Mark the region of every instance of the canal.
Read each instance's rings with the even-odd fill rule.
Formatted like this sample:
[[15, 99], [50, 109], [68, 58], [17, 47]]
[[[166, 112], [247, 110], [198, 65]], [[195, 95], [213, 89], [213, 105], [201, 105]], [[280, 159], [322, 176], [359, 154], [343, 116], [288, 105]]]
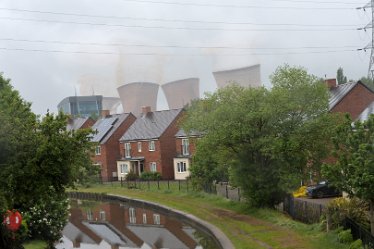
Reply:
[[76, 248], [99, 249], [125, 249], [129, 248], [150, 249], [216, 249], [222, 247], [214, 237], [208, 232], [206, 228], [200, 226], [193, 221], [165, 209], [137, 201], [104, 200], [82, 199], [71, 198], [70, 205], [70, 213], [69, 220], [63, 231], [63, 236], [60, 241], [56, 244], [56, 249], [71, 249]]

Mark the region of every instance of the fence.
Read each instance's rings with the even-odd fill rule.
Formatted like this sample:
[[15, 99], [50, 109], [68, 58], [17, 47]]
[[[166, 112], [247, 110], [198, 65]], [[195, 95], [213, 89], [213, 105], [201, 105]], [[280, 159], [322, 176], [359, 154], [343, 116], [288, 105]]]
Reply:
[[374, 249], [374, 238], [371, 234], [370, 232], [363, 228], [352, 220], [348, 218], [347, 217], [344, 221], [343, 225], [345, 229], [351, 229], [351, 233], [353, 237], [354, 240], [359, 239], [361, 239], [362, 242], [366, 249], [367, 248]]
[[284, 211], [290, 215], [293, 219], [298, 220], [305, 223], [311, 224], [320, 222], [320, 219], [323, 213], [325, 208], [324, 205], [310, 202], [304, 200], [298, 199], [296, 199], [292, 196], [290, 195], [285, 198], [283, 205], [283, 211]]
[[234, 201], [240, 201], [242, 200], [240, 188], [232, 187], [227, 184], [229, 183], [217, 183], [219, 184], [215, 184], [216, 192], [217, 195]]

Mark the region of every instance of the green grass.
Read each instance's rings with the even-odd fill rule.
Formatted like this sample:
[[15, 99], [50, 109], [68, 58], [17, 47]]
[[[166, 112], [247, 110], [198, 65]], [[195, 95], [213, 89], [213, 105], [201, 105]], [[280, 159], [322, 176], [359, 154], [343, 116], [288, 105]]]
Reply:
[[31, 241], [24, 244], [25, 249], [42, 249], [46, 248], [46, 243], [42, 241]]
[[290, 219], [286, 216], [274, 210], [266, 209], [256, 209], [250, 208], [244, 203], [233, 202], [216, 196], [203, 193], [190, 193], [167, 190], [143, 190], [122, 188], [118, 185], [98, 185], [88, 188], [84, 188], [78, 189], [78, 191], [114, 194], [156, 202], [194, 215], [216, 226], [222, 230], [232, 242], [237, 249], [261, 249], [266, 248], [283, 249], [348, 249], [348, 246], [338, 243], [336, 233], [324, 233], [318, 225], [307, 225]]

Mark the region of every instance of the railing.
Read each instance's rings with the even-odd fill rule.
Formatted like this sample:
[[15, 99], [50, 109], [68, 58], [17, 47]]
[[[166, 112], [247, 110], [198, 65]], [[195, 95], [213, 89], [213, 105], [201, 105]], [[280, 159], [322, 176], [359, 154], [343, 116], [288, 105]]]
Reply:
[[369, 231], [365, 229], [358, 224], [352, 220], [348, 218], [347, 217], [344, 221], [343, 225], [345, 229], [351, 229], [352, 236], [354, 240], [361, 239], [362, 242], [366, 249], [367, 248], [374, 249], [374, 238]]

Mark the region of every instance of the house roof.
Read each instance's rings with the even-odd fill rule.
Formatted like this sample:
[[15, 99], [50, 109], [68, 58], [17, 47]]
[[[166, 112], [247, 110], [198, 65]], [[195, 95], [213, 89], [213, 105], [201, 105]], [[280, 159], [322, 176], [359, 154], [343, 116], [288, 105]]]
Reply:
[[175, 135], [175, 137], [188, 137], [186, 136], [195, 137], [199, 137], [203, 135], [201, 132], [195, 131], [194, 130], [190, 131], [191, 132], [187, 135], [185, 131], [182, 129], [180, 129]]
[[82, 128], [82, 127], [89, 118], [89, 117], [84, 118], [80, 117], [76, 117], [78, 118], [69, 119], [68, 123], [67, 128], [68, 131], [77, 130], [81, 128]]
[[354, 87], [359, 83], [357, 82], [349, 82], [347, 83], [338, 85], [330, 90], [329, 93], [330, 94], [329, 101], [329, 110], [333, 109]]
[[357, 117], [356, 121], [357, 120], [364, 121], [368, 120], [369, 116], [372, 114], [374, 114], [374, 101]]
[[119, 114], [108, 116], [104, 118], [99, 119], [92, 127], [93, 130], [97, 132], [93, 137], [91, 140], [93, 142], [97, 142], [101, 144], [104, 144], [127, 118], [128, 117], [133, 114], [129, 113], [125, 113], [123, 114]]
[[169, 110], [150, 112], [146, 114], [141, 114], [125, 133], [120, 140], [123, 141], [138, 140], [142, 140], [155, 139], [159, 138], [182, 111], [184, 109], [173, 109]]

